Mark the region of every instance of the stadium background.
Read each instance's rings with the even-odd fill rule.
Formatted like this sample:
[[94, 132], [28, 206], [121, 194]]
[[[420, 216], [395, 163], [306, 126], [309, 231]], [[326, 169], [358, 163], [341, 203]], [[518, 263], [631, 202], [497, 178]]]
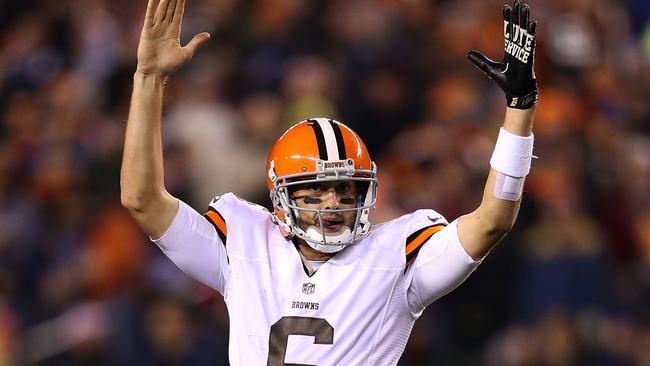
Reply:
[[[181, 274], [135, 226], [119, 202], [119, 168], [137, 44], [146, 0], [0, 1], [0, 365], [227, 365], [227, 316], [220, 295]], [[423, 0], [189, 0], [182, 39], [204, 30], [213, 36], [196, 57], [169, 81], [165, 101], [164, 130], [167, 188], [202, 212], [213, 195], [229, 191], [268, 206], [263, 177], [266, 152], [272, 142], [285, 127], [308, 116], [332, 116], [349, 124], [363, 136], [379, 167], [381, 196], [377, 212], [380, 222], [421, 207], [432, 207], [452, 219], [478, 205], [490, 155], [504, 108], [504, 95], [464, 58], [472, 47], [498, 59], [502, 55], [501, 2], [492, 0], [427, 1]], [[464, 285], [429, 308], [414, 330], [401, 365], [650, 365], [650, 3], [646, 0], [532, 1], [532, 16], [539, 21], [536, 65], [541, 97], [536, 119], [536, 159], [527, 183], [523, 206], [515, 228]]]

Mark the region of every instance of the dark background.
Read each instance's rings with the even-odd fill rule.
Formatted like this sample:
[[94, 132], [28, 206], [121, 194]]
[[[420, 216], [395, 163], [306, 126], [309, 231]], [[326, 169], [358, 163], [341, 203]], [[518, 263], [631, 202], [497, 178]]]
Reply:
[[[0, 365], [227, 365], [227, 314], [220, 295], [185, 276], [150, 243], [119, 204], [119, 168], [138, 39], [146, 0], [26, 1], [0, 0]], [[380, 169], [379, 222], [421, 208], [434, 208], [450, 220], [478, 206], [505, 103], [502, 93], [464, 58], [467, 51], [476, 48], [497, 59], [503, 54], [501, 2], [490, 0], [427, 1], [423, 0], [189, 0], [187, 5], [183, 41], [200, 31], [211, 31], [212, 39], [169, 82], [165, 99], [164, 130], [167, 188], [202, 213], [213, 195], [229, 191], [268, 206], [264, 167], [269, 146], [291, 123], [313, 116], [331, 116], [355, 128], [365, 140]], [[532, 17], [539, 21], [536, 66], [540, 95], [535, 128], [535, 159], [516, 227], [462, 286], [430, 307], [415, 327], [401, 365], [650, 365], [650, 3], [645, 0], [531, 1]]]

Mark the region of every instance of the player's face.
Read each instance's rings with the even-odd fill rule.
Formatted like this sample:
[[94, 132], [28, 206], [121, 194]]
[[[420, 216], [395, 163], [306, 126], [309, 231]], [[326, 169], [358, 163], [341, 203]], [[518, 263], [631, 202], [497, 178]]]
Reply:
[[[307, 183], [303, 185], [299, 185], [293, 193], [293, 197], [298, 207], [313, 209], [348, 209], [357, 207], [358, 195], [357, 187], [354, 182], [348, 181], [334, 181], [332, 182], [321, 182]], [[322, 214], [323, 229], [325, 234], [335, 235], [341, 232], [346, 226], [352, 230], [356, 217], [356, 210], [339, 212], [326, 212]], [[313, 226], [321, 231], [320, 222], [317, 212], [299, 210], [299, 227], [305, 231], [308, 227]]]

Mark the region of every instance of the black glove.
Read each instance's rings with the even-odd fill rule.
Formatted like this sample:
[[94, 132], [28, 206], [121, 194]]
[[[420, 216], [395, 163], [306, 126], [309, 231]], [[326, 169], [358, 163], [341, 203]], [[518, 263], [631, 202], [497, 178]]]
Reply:
[[512, 8], [506, 4], [503, 9], [505, 50], [502, 62], [496, 62], [488, 58], [479, 52], [472, 50], [467, 55], [470, 61], [480, 69], [489, 77], [496, 82], [505, 93], [508, 107], [520, 109], [527, 109], [531, 107], [537, 102], [538, 96], [535, 74], [533, 68], [534, 63], [536, 22], [529, 19], [529, 5], [521, 4], [520, 0], [516, 0]]

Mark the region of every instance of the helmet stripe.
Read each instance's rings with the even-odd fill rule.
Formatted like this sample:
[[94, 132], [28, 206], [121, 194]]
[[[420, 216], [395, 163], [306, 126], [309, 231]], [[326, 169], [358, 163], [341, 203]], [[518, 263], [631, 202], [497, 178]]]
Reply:
[[333, 129], [335, 137], [338, 150], [339, 158], [339, 160], [343, 160], [347, 159], [347, 158], [344, 141], [340, 126], [339, 124], [335, 122], [331, 119], [329, 119], [329, 121]]
[[328, 160], [328, 153], [324, 136], [323, 131], [320, 125], [317, 120], [313, 119], [309, 119], [309, 125], [313, 128], [316, 139], [319, 152], [319, 158], [322, 160]]

